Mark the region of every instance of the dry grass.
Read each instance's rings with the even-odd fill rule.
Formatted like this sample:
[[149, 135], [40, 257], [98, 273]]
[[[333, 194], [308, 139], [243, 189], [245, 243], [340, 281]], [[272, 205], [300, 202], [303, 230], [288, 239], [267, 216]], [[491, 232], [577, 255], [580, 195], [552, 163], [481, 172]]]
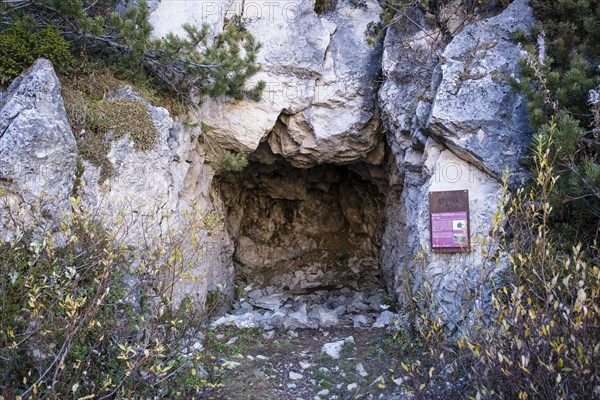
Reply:
[[126, 83], [116, 78], [110, 71], [103, 70], [86, 76], [79, 76], [65, 81], [63, 85], [63, 95], [68, 118], [78, 143], [81, 156], [95, 165], [101, 168], [100, 181], [110, 178], [114, 172], [112, 165], [107, 157], [111, 147], [111, 142], [127, 136], [133, 141], [135, 149], [141, 151], [148, 151], [156, 145], [157, 131], [153, 124], [149, 110], [143, 102], [118, 99], [107, 99], [108, 95], [114, 92]]

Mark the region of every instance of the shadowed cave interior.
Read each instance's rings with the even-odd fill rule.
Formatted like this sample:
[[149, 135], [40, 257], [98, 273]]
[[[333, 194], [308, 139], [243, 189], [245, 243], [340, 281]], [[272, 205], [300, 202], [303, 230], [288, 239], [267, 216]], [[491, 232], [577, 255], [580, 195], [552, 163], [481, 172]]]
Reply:
[[265, 287], [270, 286], [293, 291], [324, 286], [346, 287], [354, 291], [383, 286], [379, 265], [379, 255], [385, 222], [384, 214], [385, 172], [383, 168], [364, 163], [344, 165], [320, 165], [305, 169], [295, 168], [282, 159], [271, 160], [270, 165], [252, 159], [243, 172], [223, 172], [216, 177], [216, 184], [226, 208], [226, 227], [235, 243], [234, 260], [237, 286], [249, 284]]

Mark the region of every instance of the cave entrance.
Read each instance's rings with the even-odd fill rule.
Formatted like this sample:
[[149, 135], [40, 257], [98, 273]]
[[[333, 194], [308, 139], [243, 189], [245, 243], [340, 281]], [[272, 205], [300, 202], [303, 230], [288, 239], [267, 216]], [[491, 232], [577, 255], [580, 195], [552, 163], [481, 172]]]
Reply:
[[345, 288], [355, 291], [371, 290], [384, 287], [379, 266], [380, 247], [385, 223], [384, 211], [386, 175], [383, 168], [364, 163], [344, 165], [321, 165], [305, 169], [295, 168], [281, 158], [267, 164], [254, 160], [241, 172], [222, 172], [214, 179], [226, 209], [225, 219], [227, 228], [235, 243], [234, 260], [237, 286], [272, 287], [294, 293], [316, 289], [328, 290]]

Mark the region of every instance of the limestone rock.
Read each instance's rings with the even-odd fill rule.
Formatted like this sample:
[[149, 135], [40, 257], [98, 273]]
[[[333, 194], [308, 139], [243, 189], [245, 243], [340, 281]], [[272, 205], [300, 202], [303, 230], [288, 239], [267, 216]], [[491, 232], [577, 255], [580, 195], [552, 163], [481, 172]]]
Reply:
[[157, 133], [156, 144], [152, 149], [145, 151], [136, 150], [132, 141], [127, 135], [118, 140], [112, 142], [107, 156], [113, 167], [113, 174], [106, 181], [99, 182], [100, 169], [87, 161], [83, 161], [82, 185], [79, 190], [82, 201], [86, 206], [97, 211], [97, 215], [102, 218], [106, 226], [128, 231], [121, 239], [133, 245], [161, 246], [165, 239], [174, 240], [184, 250], [186, 270], [177, 283], [176, 295], [179, 299], [189, 295], [202, 305], [208, 291], [225, 289], [230, 291], [233, 287], [233, 266], [231, 260], [232, 249], [227, 235], [216, 224], [214, 234], [194, 228], [197, 235], [196, 240], [190, 235], [177, 237], [178, 230], [188, 230], [210, 210], [219, 211], [219, 202], [211, 198], [210, 189], [213, 173], [205, 164], [205, 155], [197, 140], [198, 133], [172, 118], [166, 109], [149, 104], [129, 87], [124, 87], [110, 96], [124, 100], [141, 102], [147, 107]]
[[356, 327], [364, 327], [368, 325], [370, 323], [369, 322], [366, 316], [362, 315], [357, 315], [352, 317], [353, 323], [353, 325], [356, 329]]
[[9, 97], [0, 111], [0, 181], [11, 193], [17, 193], [28, 202], [43, 196], [44, 210], [60, 218], [68, 206], [68, 199], [72, 192], [75, 177], [77, 145], [68, 121], [61, 93], [61, 87], [50, 60], [38, 59], [32, 67], [16, 80], [9, 92]]
[[289, 314], [289, 317], [284, 320], [284, 326], [286, 329], [298, 327], [304, 327], [308, 325], [309, 321], [307, 311], [307, 306], [305, 303], [300, 306], [299, 310], [296, 311]]
[[256, 314], [251, 312], [240, 315], [227, 315], [220, 317], [210, 325], [214, 327], [222, 325], [235, 325], [238, 329], [253, 328], [257, 327]]
[[[434, 306], [434, 312], [444, 313], [444, 320], [451, 325], [462, 322], [471, 309], [465, 295], [468, 290], [475, 290], [475, 276], [503, 268], [482, 256], [484, 238], [488, 235], [501, 191], [499, 180], [505, 168], [509, 167], [515, 175], [512, 183], [517, 183], [526, 176], [518, 160], [526, 153], [531, 133], [523, 99], [508, 86], [507, 78], [518, 74], [519, 49], [511, 37], [516, 30], [528, 31], [533, 23], [533, 16], [526, 0], [516, 0], [505, 10], [494, 17], [469, 24], [448, 44], [436, 39], [436, 29], [419, 10], [411, 10], [410, 17], [425, 29], [388, 30], [382, 65], [387, 80], [379, 91], [384, 123], [389, 130], [388, 139], [393, 156], [390, 162], [389, 186], [386, 211], [388, 224], [382, 240], [381, 265], [389, 291], [394, 292], [401, 303], [411, 300], [407, 297], [416, 294], [424, 280], [432, 284], [434, 294], [439, 301]], [[428, 200], [429, 191], [469, 190], [472, 251], [468, 254], [441, 254], [431, 252]], [[423, 265], [416, 266], [413, 255], [424, 251]], [[420, 60], [419, 69], [411, 68], [410, 55]], [[488, 240], [486, 253], [491, 255], [496, 245]], [[428, 46], [433, 50], [429, 53], [422, 53]]]
[[358, 363], [355, 368], [355, 369], [360, 376], [364, 378], [368, 377], [368, 373], [365, 369], [362, 363]]
[[526, 155], [532, 132], [528, 123], [525, 97], [511, 89], [507, 79], [518, 76], [521, 49], [514, 39], [514, 33], [520, 31], [528, 32], [534, 23], [533, 11], [526, 0], [517, 0], [498, 16], [470, 25], [454, 38], [444, 51], [441, 64], [441, 81], [437, 90], [429, 122], [429, 129], [435, 137], [463, 159], [496, 177], [501, 178], [505, 169], [509, 168], [514, 175], [513, 182], [522, 183], [526, 175], [523, 168], [518, 160]]
[[355, 342], [353, 336], [350, 336], [346, 338], [338, 341], [327, 343], [322, 346], [322, 351], [333, 359], [339, 359], [342, 350], [345, 345], [353, 345]]
[[282, 304], [282, 299], [281, 294], [274, 294], [274, 295], [259, 297], [255, 299], [250, 299], [248, 302], [256, 307], [262, 308], [273, 311], [277, 310]]
[[395, 322], [397, 323], [399, 322], [399, 318], [398, 314], [396, 314], [390, 311], [383, 311], [377, 319], [373, 325], [374, 328], [380, 328], [387, 327], [391, 325]]
[[435, 85], [431, 78], [445, 44], [443, 36], [432, 21], [426, 17], [425, 12], [418, 8], [410, 8], [400, 22], [389, 27], [384, 38], [384, 51], [382, 57], [382, 71], [385, 79], [379, 92], [380, 105], [382, 110], [382, 118], [390, 133], [398, 137], [403, 133], [409, 136], [417, 133], [412, 129], [415, 121], [420, 116], [424, 121], [429, 117], [428, 110], [431, 106], [432, 95], [429, 91], [431, 85]]
[[330, 310], [322, 306], [318, 306], [316, 310], [318, 320], [321, 327], [330, 327], [335, 326], [339, 323], [339, 319], [337, 314], [334, 310]]
[[152, 12], [149, 19], [154, 28], [154, 35], [158, 37], [162, 37], [169, 33], [172, 33], [184, 37], [185, 32], [182, 26], [187, 23], [199, 28], [203, 24], [208, 24], [214, 35], [218, 34], [223, 28], [224, 19], [234, 0], [201, 1], [195, 0], [161, 1], [152, 0], [149, 4], [151, 8]]
[[[335, 11], [321, 17], [314, 13], [312, 2], [284, 3], [265, 1], [247, 3], [244, 12], [247, 29], [263, 44], [257, 59], [262, 68], [249, 85], [261, 80], [267, 83], [262, 99], [258, 102], [221, 99], [203, 99], [196, 118], [210, 128], [208, 134], [213, 141], [227, 148], [248, 152], [254, 152], [261, 141], [267, 140], [273, 152], [282, 155], [295, 165], [303, 167], [325, 162], [342, 163], [362, 159], [380, 162], [383, 156], [383, 149], [378, 134], [377, 79], [379, 67], [379, 50], [368, 45], [364, 33], [369, 23], [379, 19], [380, 7], [375, 1], [369, 0], [358, 6], [349, 1], [340, 1]], [[254, 16], [256, 7], [262, 12], [261, 16]]]
[[299, 380], [303, 379], [303, 375], [295, 372], [294, 371], [290, 371], [289, 374], [289, 378], [292, 380]]

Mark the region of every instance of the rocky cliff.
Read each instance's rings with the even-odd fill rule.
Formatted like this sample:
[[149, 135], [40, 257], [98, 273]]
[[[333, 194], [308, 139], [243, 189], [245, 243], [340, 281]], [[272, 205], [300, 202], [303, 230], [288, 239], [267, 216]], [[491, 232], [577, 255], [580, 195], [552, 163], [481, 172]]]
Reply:
[[[200, 301], [218, 285], [233, 290], [235, 275], [256, 283], [294, 287], [338, 283], [359, 290], [374, 280], [403, 304], [426, 282], [434, 289], [436, 303], [431, 306], [457, 324], [465, 317], [461, 311], [472, 306], [472, 293], [477, 287], [477, 278], [502, 266], [487, 259], [493, 251], [485, 241], [502, 190], [501, 179], [505, 168], [512, 170], [511, 186], [519, 184], [527, 176], [518, 161], [526, 154], [530, 136], [524, 101], [506, 82], [509, 77], [518, 78], [519, 47], [512, 38], [516, 31], [527, 31], [534, 22], [527, 0], [517, 0], [498, 14], [491, 8], [468, 16], [458, 3], [452, 3], [439, 15], [447, 15], [443, 23], [418, 8], [407, 10], [389, 26], [381, 46], [368, 45], [365, 34], [371, 23], [379, 21], [381, 8], [375, 1], [340, 0], [331, 11], [318, 15], [310, 2], [248, 2], [214, 1], [154, 2], [152, 18], [157, 36], [177, 31], [183, 22], [206, 22], [218, 33], [233, 15], [241, 15], [247, 27], [263, 45], [258, 57], [263, 69], [254, 79], [266, 81], [266, 89], [260, 102], [204, 98], [188, 116], [187, 126], [162, 108], [152, 106], [127, 87], [111, 96], [144, 102], [158, 133], [157, 145], [150, 151], [137, 150], [127, 136], [111, 143], [108, 159], [116, 171], [109, 179], [99, 183], [99, 168], [84, 162], [80, 194], [86, 204], [100, 209], [108, 226], [125, 204], [138, 211], [130, 237], [134, 243], [148, 231], [164, 232], [167, 220], [176, 226], [192, 206], [224, 215], [224, 230], [209, 243], [212, 250], [199, 260], [194, 274], [203, 277], [202, 284], [180, 290], [194, 293]], [[45, 191], [66, 207], [75, 183], [77, 145], [66, 118], [58, 81], [50, 63], [42, 59], [12, 85], [11, 92], [0, 113], [0, 177], [13, 191], [37, 195]], [[473, 251], [465, 254], [438, 254], [430, 251], [428, 192], [443, 190], [468, 190]], [[207, 159], [207, 149], [217, 147], [248, 153], [251, 163], [241, 175], [214, 171]]]

